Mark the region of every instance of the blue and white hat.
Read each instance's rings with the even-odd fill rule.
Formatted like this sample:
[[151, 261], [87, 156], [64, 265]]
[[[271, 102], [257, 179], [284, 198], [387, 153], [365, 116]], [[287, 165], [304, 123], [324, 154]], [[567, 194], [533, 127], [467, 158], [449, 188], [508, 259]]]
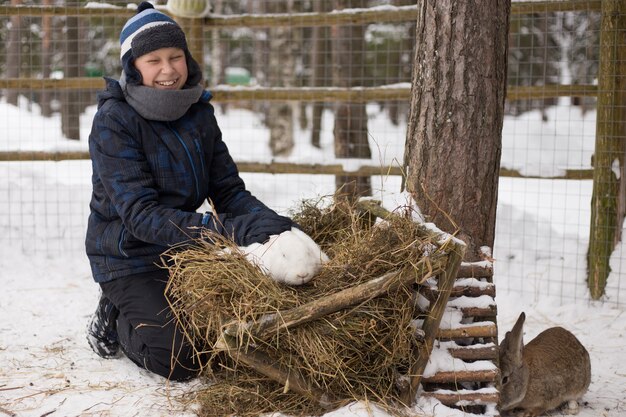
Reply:
[[[137, 14], [127, 21], [120, 34], [120, 43], [121, 49], [120, 54], [122, 66], [126, 75], [128, 83], [141, 83], [141, 76], [134, 66], [134, 61], [143, 55], [161, 48], [174, 47], [184, 50], [190, 72], [198, 67], [189, 52], [184, 32], [174, 20], [165, 14], [155, 9], [151, 3], [144, 1], [137, 8]], [[187, 82], [195, 81], [195, 77]]]

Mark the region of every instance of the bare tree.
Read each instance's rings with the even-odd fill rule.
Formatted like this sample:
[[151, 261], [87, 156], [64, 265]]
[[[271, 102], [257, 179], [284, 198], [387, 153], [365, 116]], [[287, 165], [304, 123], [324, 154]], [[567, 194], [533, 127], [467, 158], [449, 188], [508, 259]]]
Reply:
[[[330, 78], [330, 72], [328, 63], [330, 59], [328, 56], [331, 49], [329, 34], [329, 30], [327, 26], [315, 26], [312, 31], [311, 68], [312, 66], [311, 86], [316, 87], [320, 87], [327, 86]], [[324, 106], [324, 102], [314, 102], [312, 106], [312, 120], [311, 143], [314, 147], [321, 148], [320, 136], [321, 132], [321, 123]], [[330, 10], [331, 3], [327, 1], [316, 1], [313, 6], [316, 13], [326, 12]]]
[[[42, 75], [44, 79], [50, 78], [52, 62], [52, 16], [47, 15], [42, 17], [42, 30], [43, 34], [42, 41], [41, 59]], [[50, 117], [52, 115], [51, 100], [52, 100], [50, 90], [42, 90], [41, 107], [42, 116]], [[43, 5], [48, 6], [52, 4], [52, 0], [43, 0]]]
[[[80, 52], [79, 33], [79, 18], [75, 16], [68, 16], [66, 19], [66, 49], [64, 55], [64, 78], [77, 78], [80, 74], [80, 60], [79, 56]], [[76, 140], [80, 140], [80, 125], [79, 121], [80, 111], [80, 95], [78, 91], [74, 90], [64, 90], [61, 96], [62, 98], [61, 112], [62, 130], [63, 135], [69, 139]], [[67, 1], [67, 7], [78, 7], [79, 3], [74, 1]]]
[[[212, 87], [218, 85], [223, 82], [224, 76], [223, 48], [220, 44], [220, 28], [214, 28], [210, 30], [211, 34], [211, 75], [210, 84]], [[223, 0], [214, 0], [212, 3], [213, 8], [212, 12], [219, 15], [223, 13]]]
[[[276, 79], [273, 85], [284, 87], [293, 87], [295, 83], [295, 43], [293, 39], [293, 29], [285, 27], [270, 28], [269, 46], [270, 48], [269, 67], [277, 70]], [[289, 102], [273, 103], [269, 108], [267, 124], [270, 130], [270, 147], [273, 155], [288, 155], [294, 147], [294, 113], [293, 104]], [[293, 2], [272, 2], [268, 4], [269, 13], [288, 13], [292, 11]]]
[[[332, 27], [332, 37], [333, 74], [334, 85], [340, 87], [364, 86], [366, 70], [364, 62], [365, 48], [365, 27], [361, 25], [344, 25]], [[341, 158], [360, 158], [367, 159], [372, 158], [368, 140], [368, 129], [366, 108], [364, 103], [341, 102], [336, 104], [334, 130], [335, 156]], [[371, 195], [371, 182], [370, 177], [336, 176], [336, 188], [342, 194], [352, 198], [360, 196]], [[354, 8], [362, 8], [367, 6], [367, 2], [363, 0], [335, 0], [335, 9]]]
[[425, 0], [420, 3], [416, 36], [416, 51], [412, 87], [411, 105], [405, 150], [406, 188], [410, 191], [425, 216], [447, 232], [454, 233], [469, 245], [465, 256], [470, 260], [479, 259], [481, 246], [493, 247], [501, 147], [501, 136], [506, 88], [507, 39], [510, 9], [510, 0], [492, 0], [461, 2], [450, 0]]
[[[21, 61], [21, 55], [20, 51], [21, 47], [21, 33], [22, 19], [18, 14], [10, 17], [11, 26], [8, 35], [7, 47], [6, 72], [8, 78], [15, 78], [19, 77]], [[7, 99], [7, 103], [17, 106], [18, 98], [18, 90], [8, 90], [6, 94]], [[20, 0], [11, 0], [11, 6], [19, 5], [23, 2]]]

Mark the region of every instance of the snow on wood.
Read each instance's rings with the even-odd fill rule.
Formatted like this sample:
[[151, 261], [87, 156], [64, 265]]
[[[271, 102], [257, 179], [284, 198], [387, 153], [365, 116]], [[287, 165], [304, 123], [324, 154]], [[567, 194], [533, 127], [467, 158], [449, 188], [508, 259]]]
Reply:
[[436, 373], [447, 372], [472, 371], [493, 371], [498, 369], [492, 361], [483, 360], [472, 362], [467, 362], [453, 357], [449, 352], [447, 348], [437, 347], [433, 349], [423, 375], [426, 378], [433, 377]]
[[455, 298], [449, 300], [448, 305], [449, 307], [462, 308], [474, 307], [483, 308], [489, 308], [497, 305], [493, 297], [486, 295], [481, 295], [477, 297], [469, 297], [464, 295], [459, 297]]

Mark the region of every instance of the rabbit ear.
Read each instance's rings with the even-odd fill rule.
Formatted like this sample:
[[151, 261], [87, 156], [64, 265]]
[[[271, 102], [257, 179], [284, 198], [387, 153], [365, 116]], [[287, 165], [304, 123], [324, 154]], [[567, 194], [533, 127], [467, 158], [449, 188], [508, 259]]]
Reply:
[[523, 311], [519, 316], [511, 332], [516, 335], [519, 335], [520, 339], [520, 341], [522, 341], [523, 331], [523, 327], [525, 320], [525, 314]]
[[507, 337], [511, 336], [510, 337], [509, 341], [511, 353], [513, 354], [513, 358], [515, 358], [515, 362], [521, 363], [522, 354], [523, 350], [523, 327], [525, 320], [525, 314], [523, 311], [518, 318], [512, 330], [508, 332]]

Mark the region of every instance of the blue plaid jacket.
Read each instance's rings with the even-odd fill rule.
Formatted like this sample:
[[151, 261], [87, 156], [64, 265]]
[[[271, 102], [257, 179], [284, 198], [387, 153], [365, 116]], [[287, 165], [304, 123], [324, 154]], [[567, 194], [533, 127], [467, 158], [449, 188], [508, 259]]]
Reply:
[[208, 227], [210, 217], [196, 211], [207, 198], [219, 213], [230, 213], [234, 216], [260, 210], [270, 210], [247, 191], [224, 142], [210, 103], [211, 94], [206, 90], [200, 100], [191, 106], [185, 115], [176, 121], [164, 122], [147, 120], [138, 115], [124, 99], [122, 91], [116, 80], [107, 79], [107, 89], [99, 94], [98, 110], [94, 118], [89, 143], [93, 172], [92, 179], [93, 189], [86, 238], [86, 249], [95, 282], [104, 282], [125, 276], [159, 269], [160, 255], [168, 248], [197, 238], [202, 227]]

